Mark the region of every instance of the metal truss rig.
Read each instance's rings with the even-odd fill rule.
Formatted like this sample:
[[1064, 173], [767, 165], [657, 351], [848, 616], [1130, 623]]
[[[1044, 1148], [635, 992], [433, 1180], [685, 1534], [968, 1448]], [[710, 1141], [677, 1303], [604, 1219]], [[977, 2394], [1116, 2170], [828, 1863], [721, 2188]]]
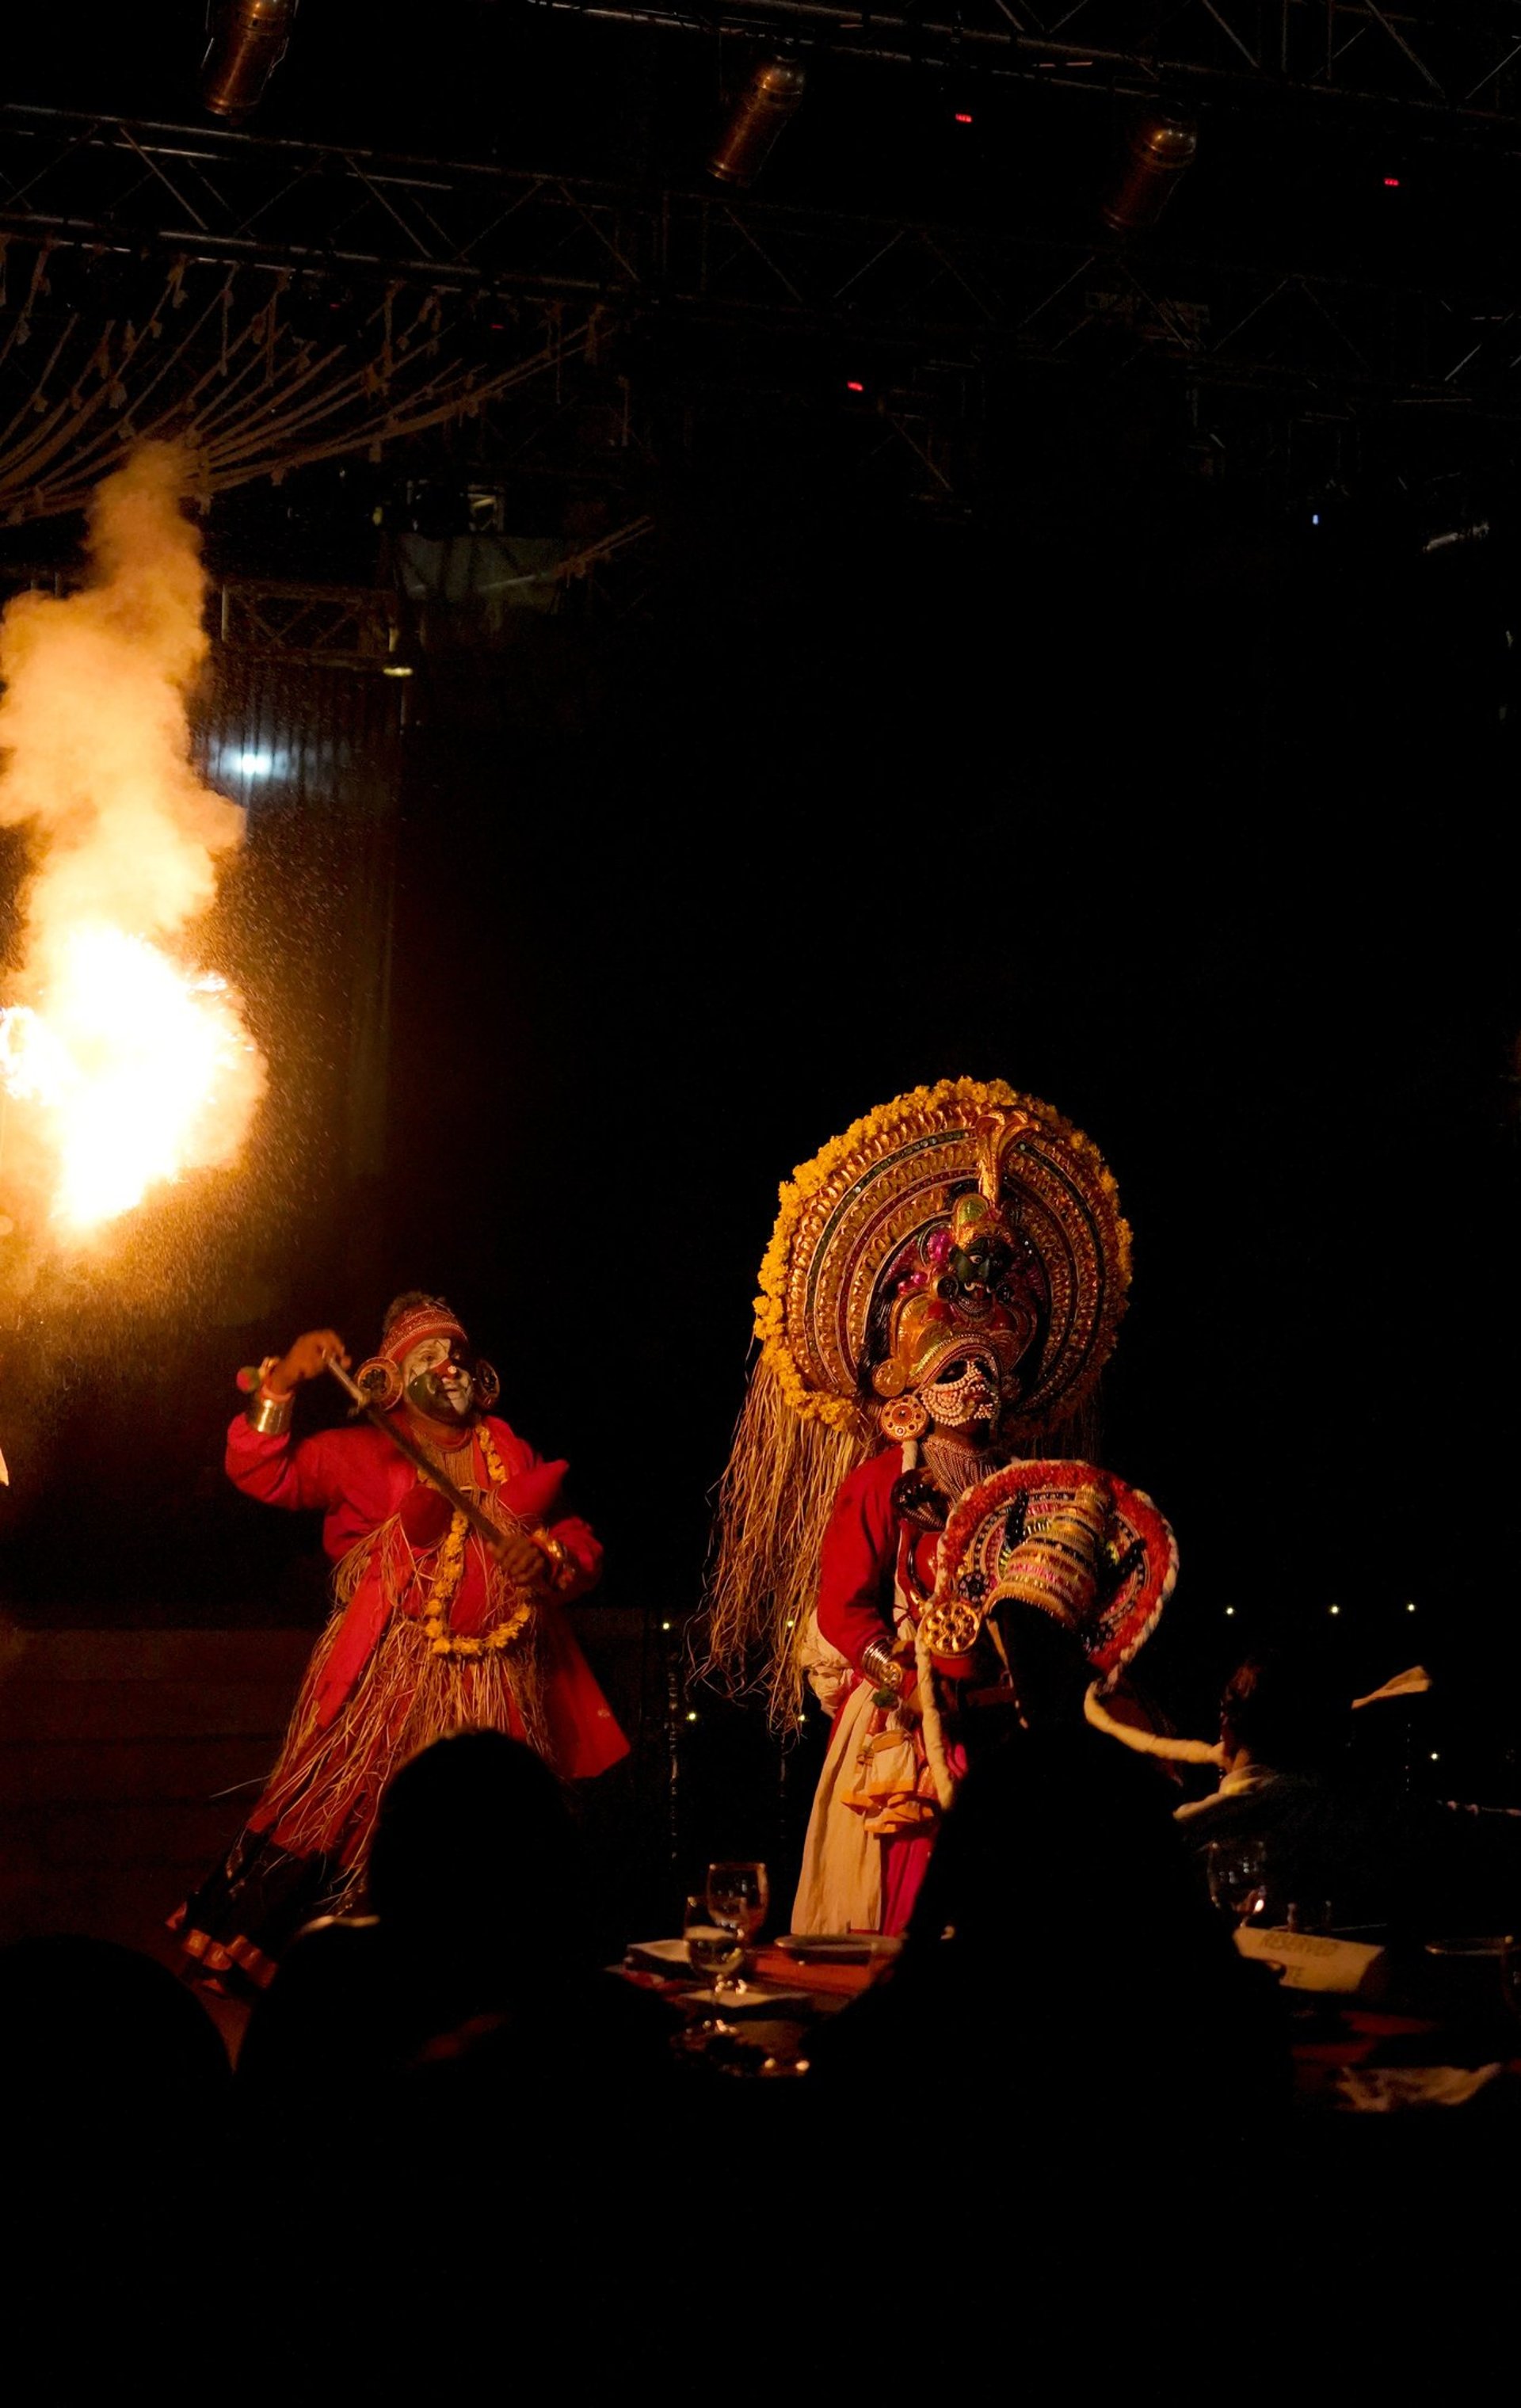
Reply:
[[[395, 663], [401, 634], [395, 592], [388, 587], [358, 588], [244, 577], [217, 579], [209, 598], [208, 624], [222, 648], [258, 660], [286, 660], [314, 666], [376, 672]], [[31, 589], [61, 595], [79, 590], [80, 570], [11, 564], [0, 569], [0, 609], [21, 591]]]
[[[1486, 287], [1460, 258], [1438, 285], [1366, 281], [1282, 264], [1199, 260], [977, 225], [915, 222], [675, 189], [654, 190], [492, 166], [375, 154], [352, 149], [14, 107], [0, 108], [0, 317], [25, 315], [41, 262], [65, 251], [133, 267], [235, 275], [239, 289], [288, 312], [307, 289], [367, 294], [377, 308], [420, 288], [466, 309], [453, 339], [495, 346], [495, 379], [512, 383], [548, 361], [557, 380], [568, 348], [616, 366], [620, 328], [684, 323], [830, 337], [844, 357], [984, 366], [1001, 360], [1113, 372], [1137, 360], [1173, 361], [1194, 380], [1461, 398], [1509, 413], [1521, 405], [1521, 314], [1510, 290]], [[545, 348], [544, 312], [568, 329]]]
[[596, 20], [750, 36], [917, 67], [957, 68], [1093, 92], [1239, 105], [1256, 90], [1281, 102], [1292, 94], [1321, 110], [1336, 107], [1408, 112], [1420, 137], [1501, 138], [1508, 147], [1521, 147], [1514, 112], [1521, 101], [1521, 24], [1513, 9], [1484, 0], [970, 0], [954, 7], [921, 0], [882, 10], [838, 6], [834, 0], [718, 0], [700, 10], [674, 0], [530, 0], [530, 5]]
[[242, 578], [220, 580], [212, 599], [220, 644], [252, 658], [294, 660], [316, 666], [382, 672], [395, 665], [401, 633], [395, 593], [382, 589], [354, 589]]
[[[250, 660], [289, 662], [315, 668], [410, 676], [414, 666], [407, 658], [405, 619], [395, 583], [360, 587], [239, 576], [217, 579], [210, 593], [208, 622], [221, 649]], [[544, 575], [545, 583], [568, 584], [594, 580], [610, 560], [651, 532], [651, 521], [642, 518], [597, 540], [569, 552]], [[0, 570], [0, 607], [27, 587], [60, 595], [79, 590], [79, 570], [12, 566]]]

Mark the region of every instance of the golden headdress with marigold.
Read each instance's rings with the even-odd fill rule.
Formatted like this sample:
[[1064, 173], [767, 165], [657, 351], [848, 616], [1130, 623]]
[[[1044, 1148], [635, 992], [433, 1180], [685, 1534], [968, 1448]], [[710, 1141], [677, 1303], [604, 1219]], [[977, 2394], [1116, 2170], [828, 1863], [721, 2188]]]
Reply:
[[[1078, 1410], [1112, 1350], [1130, 1277], [1130, 1236], [1112, 1179], [1090, 1139], [1049, 1107], [1003, 1084], [961, 1079], [916, 1089], [867, 1115], [796, 1170], [781, 1191], [781, 1211], [762, 1265], [754, 1324], [766, 1364], [794, 1412], [840, 1428], [868, 1411], [871, 1396], [898, 1392], [872, 1375], [897, 1360], [908, 1376], [913, 1358], [899, 1341], [903, 1321], [940, 1312], [947, 1325], [975, 1326], [979, 1315], [1002, 1353], [1018, 1328], [1020, 1356], [1038, 1341], [1004, 1429], [1030, 1437]], [[1004, 1256], [1001, 1292], [978, 1300], [941, 1292], [959, 1283], [940, 1267], [947, 1240], [960, 1252], [977, 1234], [998, 1242]]]
[[1112, 1179], [1092, 1140], [1051, 1107], [1001, 1082], [956, 1079], [916, 1089], [867, 1114], [796, 1169], [780, 1192], [780, 1211], [762, 1264], [754, 1323], [761, 1349], [720, 1495], [720, 1531], [710, 1596], [711, 1657], [730, 1666], [768, 1644], [776, 1665], [772, 1698], [785, 1713], [796, 1686], [785, 1664], [812, 1599], [822, 1532], [839, 1482], [877, 1444], [883, 1403], [926, 1383], [974, 1341], [997, 1363], [1004, 1403], [1001, 1431], [1018, 1449], [1046, 1444], [1081, 1412], [1113, 1345], [1130, 1279], [1130, 1236]]

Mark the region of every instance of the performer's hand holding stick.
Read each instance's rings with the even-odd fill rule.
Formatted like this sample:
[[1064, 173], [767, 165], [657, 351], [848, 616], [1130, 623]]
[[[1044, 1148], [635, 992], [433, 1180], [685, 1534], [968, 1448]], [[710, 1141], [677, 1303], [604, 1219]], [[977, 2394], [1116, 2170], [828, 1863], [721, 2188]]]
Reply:
[[325, 1329], [308, 1332], [296, 1340], [284, 1356], [259, 1367], [259, 1394], [275, 1400], [286, 1398], [295, 1386], [325, 1370], [333, 1375], [357, 1408], [468, 1524], [516, 1584], [526, 1589], [551, 1586], [555, 1567], [552, 1546], [530, 1534], [520, 1525], [504, 1528], [462, 1493], [394, 1417], [367, 1397], [350, 1375], [350, 1354], [337, 1331]]
[[552, 1569], [543, 1548], [521, 1526], [503, 1528], [458, 1488], [389, 1413], [366, 1397], [348, 1372], [348, 1354], [340, 1346], [326, 1354], [323, 1365], [360, 1411], [468, 1523], [514, 1582], [524, 1587], [545, 1586]]

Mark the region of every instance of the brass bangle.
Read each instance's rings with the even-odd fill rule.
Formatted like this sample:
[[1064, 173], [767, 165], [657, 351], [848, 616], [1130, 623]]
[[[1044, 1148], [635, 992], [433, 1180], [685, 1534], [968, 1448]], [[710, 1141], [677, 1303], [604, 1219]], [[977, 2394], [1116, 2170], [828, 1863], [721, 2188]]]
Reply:
[[294, 1409], [294, 1393], [288, 1392], [283, 1395], [271, 1394], [261, 1388], [250, 1401], [247, 1416], [250, 1425], [256, 1434], [267, 1436], [283, 1435], [291, 1426]]
[[898, 1695], [904, 1686], [905, 1677], [903, 1666], [893, 1657], [885, 1643], [872, 1641], [862, 1653], [861, 1669], [864, 1675], [879, 1687]]
[[546, 1571], [552, 1591], [558, 1592], [573, 1580], [577, 1568], [563, 1541], [542, 1529], [534, 1533], [536, 1541], [546, 1558]]

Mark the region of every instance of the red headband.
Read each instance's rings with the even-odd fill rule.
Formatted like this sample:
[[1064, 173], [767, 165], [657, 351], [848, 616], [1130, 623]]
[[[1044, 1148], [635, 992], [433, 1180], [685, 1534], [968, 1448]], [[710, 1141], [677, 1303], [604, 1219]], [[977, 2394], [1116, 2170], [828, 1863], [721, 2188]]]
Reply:
[[399, 1369], [409, 1352], [425, 1339], [436, 1337], [455, 1338], [467, 1344], [466, 1334], [458, 1320], [444, 1305], [430, 1303], [416, 1307], [403, 1316], [382, 1340], [381, 1354]]

